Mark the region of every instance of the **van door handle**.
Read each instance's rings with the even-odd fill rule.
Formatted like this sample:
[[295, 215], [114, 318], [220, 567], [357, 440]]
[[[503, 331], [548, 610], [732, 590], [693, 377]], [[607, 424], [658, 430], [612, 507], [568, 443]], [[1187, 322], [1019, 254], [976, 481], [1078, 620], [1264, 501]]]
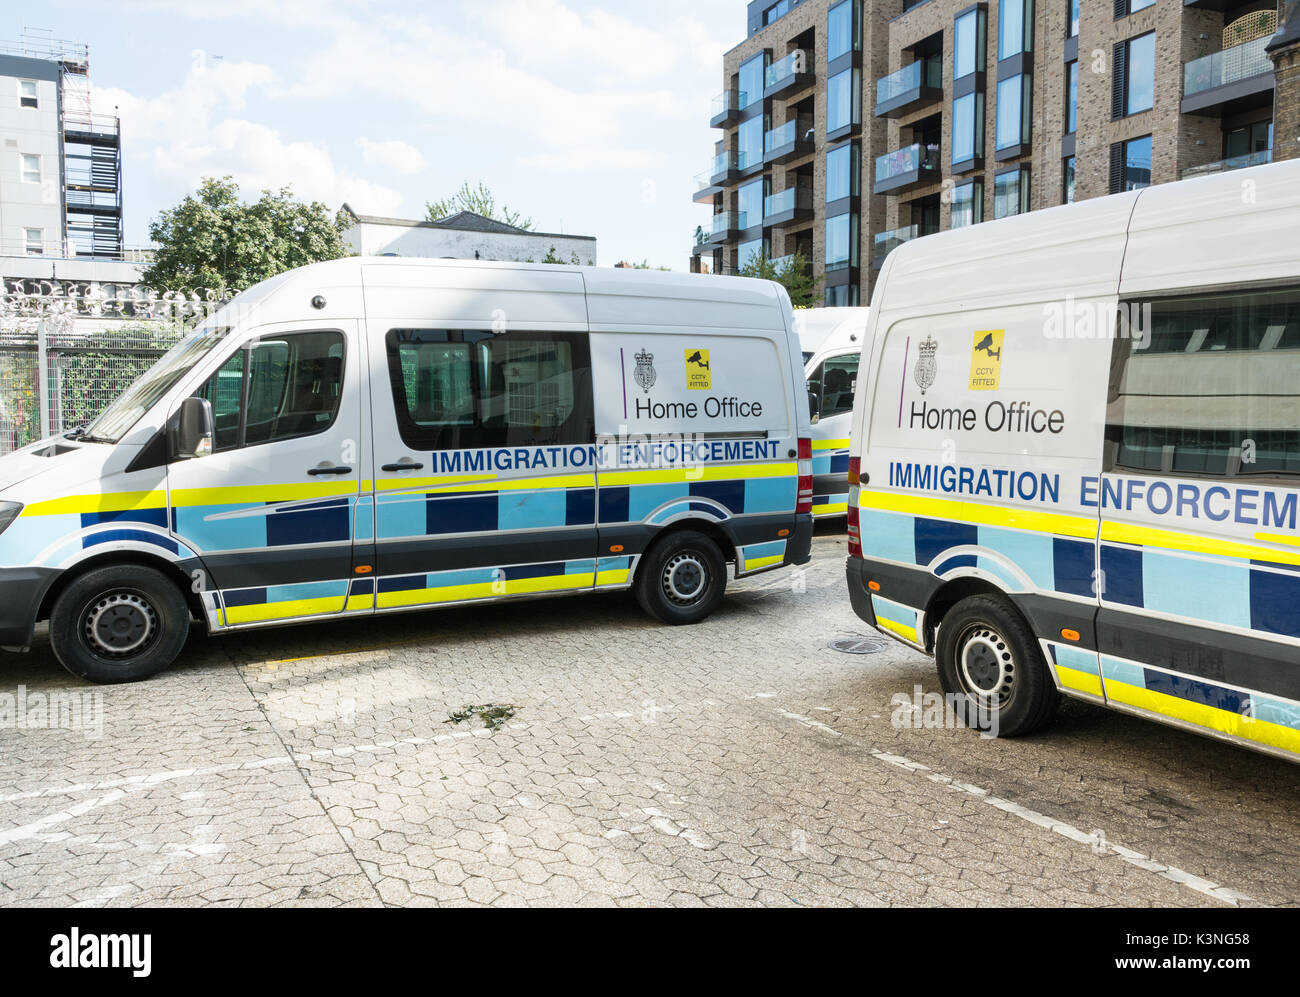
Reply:
[[349, 466], [318, 466], [307, 471], [310, 476], [335, 475], [342, 475], [351, 474], [353, 469]]
[[422, 470], [425, 467], [423, 463], [407, 461], [397, 463], [393, 463], [382, 465], [383, 472], [392, 472]]

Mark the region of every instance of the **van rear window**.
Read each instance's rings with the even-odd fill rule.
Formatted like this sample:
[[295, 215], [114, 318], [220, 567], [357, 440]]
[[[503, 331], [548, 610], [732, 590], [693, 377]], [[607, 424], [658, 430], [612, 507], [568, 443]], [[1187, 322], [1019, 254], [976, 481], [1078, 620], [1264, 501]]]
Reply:
[[1300, 288], [1239, 291], [1123, 304], [1133, 335], [1116, 339], [1107, 418], [1107, 468], [1171, 474], [1231, 477], [1249, 475], [1300, 476]]
[[469, 449], [501, 446], [584, 444], [594, 441], [589, 351], [586, 334], [521, 331], [498, 334], [474, 330], [394, 329], [386, 337], [390, 378], [398, 426], [405, 444], [415, 450]]

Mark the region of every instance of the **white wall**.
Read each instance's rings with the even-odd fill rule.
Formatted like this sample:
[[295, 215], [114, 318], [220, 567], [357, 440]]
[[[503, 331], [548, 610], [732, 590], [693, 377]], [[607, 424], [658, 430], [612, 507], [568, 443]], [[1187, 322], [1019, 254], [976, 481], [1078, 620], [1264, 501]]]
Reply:
[[526, 235], [487, 233], [413, 225], [402, 225], [366, 222], [353, 224], [343, 235], [353, 254], [364, 256], [395, 255], [403, 257], [473, 259], [477, 250], [480, 259], [509, 261], [542, 260], [553, 247], [556, 255], [565, 263], [571, 262], [571, 254], [576, 253], [581, 265], [594, 265], [597, 261], [597, 244], [595, 240], [568, 236], [530, 233]]
[[[38, 108], [21, 108], [19, 100], [19, 77], [0, 75], [0, 255], [18, 255], [24, 252], [24, 228], [42, 228], [46, 254], [61, 254], [63, 241], [59, 141], [59, 123], [57, 109], [57, 82], [37, 80]], [[22, 182], [20, 154], [39, 154], [41, 161], [41, 184]]]

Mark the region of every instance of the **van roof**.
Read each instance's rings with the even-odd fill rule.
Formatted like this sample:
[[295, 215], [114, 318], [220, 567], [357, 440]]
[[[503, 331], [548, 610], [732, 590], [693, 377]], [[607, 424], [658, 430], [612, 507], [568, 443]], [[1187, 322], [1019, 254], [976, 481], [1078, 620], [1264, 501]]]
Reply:
[[855, 345], [860, 347], [865, 337], [869, 312], [868, 307], [825, 307], [795, 310], [794, 327], [804, 352], [814, 354], [828, 348]]
[[1296, 214], [1300, 209], [1300, 159], [1165, 184], [1047, 209], [927, 236], [898, 246], [887, 258], [871, 305], [926, 313], [1020, 301], [1058, 301], [1064, 293], [1076, 298], [1196, 288], [1295, 277]]

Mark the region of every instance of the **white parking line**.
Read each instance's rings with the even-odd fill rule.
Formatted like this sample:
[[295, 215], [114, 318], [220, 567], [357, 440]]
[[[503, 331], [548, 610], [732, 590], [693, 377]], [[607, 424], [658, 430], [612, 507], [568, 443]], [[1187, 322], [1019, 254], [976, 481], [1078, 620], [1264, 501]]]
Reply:
[[778, 715], [819, 731], [860, 744], [874, 759], [972, 797], [997, 809], [1080, 844], [1087, 845], [1098, 855], [1115, 855], [1125, 862], [1160, 876], [1219, 902], [1234, 906], [1244, 903], [1256, 903], [1249, 896], [1172, 866], [1165, 865], [1139, 852], [1116, 843], [1102, 831], [1087, 833], [1074, 826], [1013, 802], [995, 796], [985, 789], [950, 777], [903, 756], [879, 750], [809, 717], [778, 709]]

